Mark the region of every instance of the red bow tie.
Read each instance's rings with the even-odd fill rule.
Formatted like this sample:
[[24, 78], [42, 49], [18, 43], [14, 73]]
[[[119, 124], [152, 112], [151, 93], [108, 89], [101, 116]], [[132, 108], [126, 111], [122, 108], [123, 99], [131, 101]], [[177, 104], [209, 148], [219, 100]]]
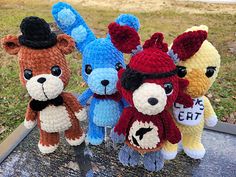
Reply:
[[119, 92], [117, 92], [111, 95], [101, 95], [94, 93], [93, 96], [98, 99], [111, 99], [117, 102], [119, 102], [122, 98], [122, 97]]

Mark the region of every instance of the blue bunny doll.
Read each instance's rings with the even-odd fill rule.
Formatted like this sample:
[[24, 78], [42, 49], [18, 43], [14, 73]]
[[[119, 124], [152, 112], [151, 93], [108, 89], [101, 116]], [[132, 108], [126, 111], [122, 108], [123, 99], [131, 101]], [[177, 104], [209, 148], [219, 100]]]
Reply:
[[[105, 127], [114, 127], [117, 122], [126, 103], [121, 97], [116, 88], [116, 84], [118, 80], [117, 74], [118, 70], [125, 67], [124, 58], [123, 54], [114, 47], [108, 34], [106, 38], [97, 38], [77, 11], [73, 7], [68, 4], [63, 2], [59, 2], [53, 6], [52, 11], [53, 16], [57, 24], [62, 31], [71, 36], [75, 40], [77, 49], [82, 53], [82, 76], [85, 82], [88, 84], [89, 88], [80, 95], [78, 99], [81, 105], [85, 106], [89, 99], [92, 97], [88, 113], [89, 121], [88, 131], [86, 141], [93, 145], [98, 145], [102, 143], [105, 137]], [[138, 31], [140, 26], [138, 18], [129, 14], [121, 14], [116, 20], [117, 23], [121, 25], [128, 25]]]

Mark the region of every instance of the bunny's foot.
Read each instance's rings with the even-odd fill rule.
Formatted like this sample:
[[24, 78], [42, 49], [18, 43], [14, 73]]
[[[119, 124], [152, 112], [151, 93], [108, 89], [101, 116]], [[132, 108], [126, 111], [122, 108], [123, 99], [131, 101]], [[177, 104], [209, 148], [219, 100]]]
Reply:
[[155, 152], [153, 152], [145, 154], [143, 159], [143, 163], [146, 170], [147, 169], [149, 171], [159, 171], [163, 168], [164, 164], [164, 159], [162, 153], [159, 151]]

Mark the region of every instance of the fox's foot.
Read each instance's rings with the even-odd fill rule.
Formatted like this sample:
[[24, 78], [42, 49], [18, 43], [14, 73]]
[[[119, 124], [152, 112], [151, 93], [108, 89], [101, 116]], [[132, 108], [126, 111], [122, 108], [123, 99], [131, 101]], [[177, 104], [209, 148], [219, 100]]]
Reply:
[[141, 159], [141, 155], [136, 151], [135, 151], [126, 145], [124, 145], [119, 152], [119, 160], [123, 165], [127, 166], [131, 166], [133, 167], [139, 164]]
[[162, 153], [159, 151], [155, 152], [147, 153], [144, 155], [143, 161], [144, 167], [149, 171], [159, 171], [163, 168], [164, 164], [164, 159]]

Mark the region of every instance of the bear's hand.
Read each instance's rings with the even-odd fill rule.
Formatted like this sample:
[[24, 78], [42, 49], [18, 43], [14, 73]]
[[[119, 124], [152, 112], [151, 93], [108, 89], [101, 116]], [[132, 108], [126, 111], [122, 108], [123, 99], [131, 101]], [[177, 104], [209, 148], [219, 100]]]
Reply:
[[28, 129], [29, 129], [33, 128], [36, 124], [36, 121], [26, 120], [25, 118], [24, 122], [24, 126]]
[[213, 115], [215, 116], [211, 116], [211, 117], [205, 119], [205, 124], [210, 127], [214, 127], [217, 123], [218, 121], [217, 116]]
[[79, 112], [75, 113], [76, 118], [81, 121], [85, 121], [86, 120], [88, 116], [87, 115], [87, 108], [85, 107]]
[[118, 135], [118, 133], [114, 132], [114, 127], [111, 131], [110, 135], [111, 139], [113, 142], [114, 143], [123, 143], [125, 140], [125, 136], [122, 134]]

